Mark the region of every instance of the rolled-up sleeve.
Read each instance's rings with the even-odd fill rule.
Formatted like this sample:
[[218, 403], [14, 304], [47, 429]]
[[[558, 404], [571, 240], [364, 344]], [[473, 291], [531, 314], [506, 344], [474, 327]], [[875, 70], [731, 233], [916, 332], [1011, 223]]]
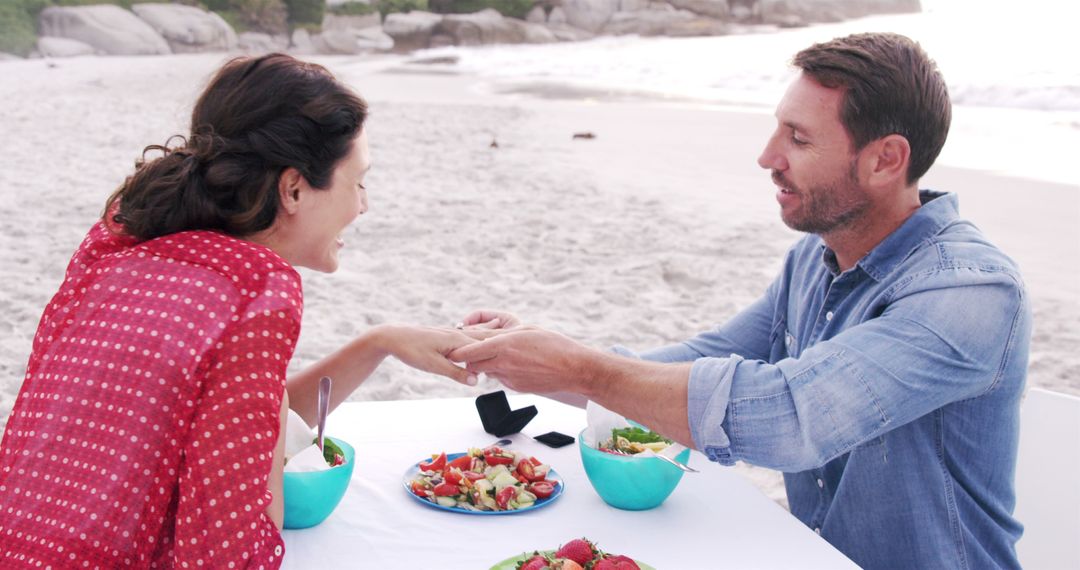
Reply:
[[860, 444], [954, 401], [973, 397], [992, 389], [1012, 354], [1013, 340], [1024, 334], [1026, 305], [1019, 282], [1006, 272], [953, 267], [914, 279], [896, 290], [885, 311], [805, 350], [798, 358], [786, 358], [773, 364], [757, 360], [730, 358], [699, 359], [691, 372], [689, 422], [696, 445], [712, 459], [727, 464], [741, 459], [756, 465], [792, 472], [816, 468]]

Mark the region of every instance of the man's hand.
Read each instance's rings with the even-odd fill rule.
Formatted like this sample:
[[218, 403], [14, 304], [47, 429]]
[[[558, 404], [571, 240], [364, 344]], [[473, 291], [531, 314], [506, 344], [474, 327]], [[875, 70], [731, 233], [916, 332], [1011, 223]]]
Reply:
[[475, 374], [482, 372], [498, 379], [506, 386], [517, 391], [545, 394], [568, 391], [585, 393], [595, 379], [598, 363], [603, 354], [578, 343], [560, 334], [533, 327], [519, 327], [512, 330], [486, 331], [463, 331], [468, 335], [484, 340], [460, 347], [448, 354], [449, 360], [467, 363], [468, 371]]
[[463, 384], [474, 386], [477, 382], [476, 375], [456, 365], [447, 357], [455, 350], [478, 341], [459, 331], [429, 327], [384, 325], [379, 334], [379, 344], [385, 351], [411, 367], [428, 372], [445, 376]]

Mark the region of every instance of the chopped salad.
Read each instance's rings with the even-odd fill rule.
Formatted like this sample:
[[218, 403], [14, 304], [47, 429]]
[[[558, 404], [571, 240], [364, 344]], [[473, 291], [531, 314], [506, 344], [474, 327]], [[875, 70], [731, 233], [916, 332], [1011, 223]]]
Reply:
[[626, 428], [613, 428], [611, 438], [601, 441], [597, 448], [602, 451], [620, 454], [637, 454], [649, 450], [657, 453], [670, 446], [673, 442], [659, 434], [637, 427], [630, 427]]
[[547, 478], [551, 468], [534, 458], [493, 446], [484, 449], [470, 448], [468, 452], [450, 460], [445, 453], [432, 455], [432, 460], [418, 463], [419, 471], [409, 484], [412, 493], [440, 506], [475, 511], [507, 511], [527, 508], [555, 493], [558, 482]]

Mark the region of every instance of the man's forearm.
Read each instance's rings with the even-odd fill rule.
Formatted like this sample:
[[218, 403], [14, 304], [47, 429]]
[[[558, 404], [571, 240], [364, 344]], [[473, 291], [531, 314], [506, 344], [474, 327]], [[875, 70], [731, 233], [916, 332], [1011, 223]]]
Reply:
[[664, 364], [632, 359], [595, 350], [585, 365], [578, 390], [590, 399], [615, 412], [634, 420], [687, 446], [693, 446], [688, 417], [688, 386], [691, 363]]

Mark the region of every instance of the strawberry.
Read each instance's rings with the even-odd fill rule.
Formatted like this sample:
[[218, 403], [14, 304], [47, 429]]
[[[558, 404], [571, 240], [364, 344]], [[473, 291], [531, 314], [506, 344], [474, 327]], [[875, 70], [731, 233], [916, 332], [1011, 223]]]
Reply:
[[564, 558], [572, 560], [582, 566], [593, 560], [596, 554], [593, 544], [583, 538], [572, 540], [560, 548], [555, 554], [555, 558]]
[[622, 555], [615, 555], [608, 558], [611, 561], [615, 564], [615, 570], [640, 570], [639, 566], [633, 560], [626, 556]]
[[617, 570], [616, 563], [610, 559], [606, 558], [602, 559], [592, 566], [592, 570]]
[[544, 570], [549, 568], [548, 561], [543, 555], [537, 554], [526, 560], [519, 568], [519, 570]]

